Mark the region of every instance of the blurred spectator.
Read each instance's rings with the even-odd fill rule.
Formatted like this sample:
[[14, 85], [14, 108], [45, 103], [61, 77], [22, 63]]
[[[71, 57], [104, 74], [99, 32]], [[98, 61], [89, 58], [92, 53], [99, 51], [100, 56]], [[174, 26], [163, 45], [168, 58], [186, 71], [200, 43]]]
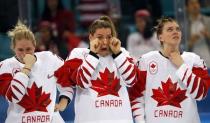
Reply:
[[188, 41], [189, 51], [195, 52], [197, 54], [201, 56], [201, 58], [205, 59], [206, 62], [208, 67], [210, 67], [210, 17], [208, 17], [204, 15], [201, 14], [200, 9], [200, 4], [198, 0], [186, 0], [186, 4], [188, 24], [186, 27], [188, 28], [188, 32], [187, 37], [188, 35]]
[[200, 0], [201, 6], [204, 7], [210, 7], [210, 0]]
[[[73, 13], [65, 9], [64, 8], [61, 2], [61, 0], [45, 0], [45, 6], [44, 11], [42, 15], [42, 22], [44, 19], [44, 21], [46, 20], [52, 23], [52, 31], [54, 36], [57, 37], [58, 37], [58, 39], [56, 43], [58, 47], [60, 54], [60, 55], [64, 60], [73, 47], [74, 49], [75, 47], [75, 43], [73, 43], [70, 41], [68, 40], [73, 40], [75, 41], [75, 37], [77, 37], [75, 34], [75, 19]], [[76, 40], [79, 42], [80, 39], [78, 37]], [[71, 36], [68, 35], [71, 34]], [[72, 38], [74, 39], [69, 39]]]
[[120, 0], [79, 0], [79, 2], [77, 6], [77, 10], [79, 11], [79, 20], [83, 28], [88, 28], [91, 23], [92, 22], [96, 19], [103, 15], [107, 15], [111, 17], [113, 21], [119, 21], [117, 20], [121, 18], [121, 11]]
[[71, 31], [65, 31], [64, 35], [63, 36], [63, 41], [64, 39], [67, 43], [67, 48], [70, 53], [74, 48], [87, 48], [88, 46], [88, 44], [84, 41], [80, 39], [81, 38], [75, 35], [76, 34], [69, 32]]
[[144, 9], [148, 9], [151, 14], [151, 16], [152, 20], [156, 20], [161, 17], [162, 13], [162, 9], [161, 0], [122, 0], [121, 3], [122, 14], [125, 16], [130, 17], [132, 17], [133, 20], [133, 12], [134, 14], [137, 10]]
[[53, 35], [51, 24], [50, 22], [46, 21], [42, 21], [39, 25], [39, 29], [37, 33], [36, 32], [37, 43], [36, 51], [50, 51], [54, 53], [55, 54], [59, 55], [59, 53], [58, 48], [55, 42], [56, 39], [55, 38]]
[[[121, 11], [121, 1], [119, 0], [78, 0], [78, 3], [76, 8], [78, 12], [78, 19], [80, 26], [80, 28], [79, 26], [81, 32], [80, 36], [84, 41], [88, 41], [88, 29], [91, 23], [95, 20], [99, 18], [100, 16], [105, 15], [109, 16], [112, 20], [114, 23], [116, 27], [119, 32], [119, 37], [121, 37], [122, 31], [122, 26], [120, 22], [121, 16], [122, 18]], [[123, 41], [122, 45], [125, 45], [125, 39], [124, 42]]]
[[88, 28], [92, 21], [93, 21], [99, 17], [99, 16], [103, 15], [107, 15], [108, 13], [108, 7], [107, 0], [79, 0], [77, 7], [77, 9], [79, 13], [79, 20], [81, 25], [84, 29]]
[[76, 31], [75, 30], [75, 20], [74, 16], [72, 12], [65, 9], [64, 8], [61, 2], [61, 0], [45, 0], [45, 6], [44, 11], [42, 15], [42, 20], [45, 20], [55, 23], [59, 35], [62, 35], [65, 29], [67, 29], [72, 32]]
[[159, 49], [160, 44], [156, 37], [156, 36], [152, 31], [152, 22], [151, 20], [149, 11], [145, 9], [141, 10], [139, 10], [135, 13], [135, 17], [137, 32], [132, 33], [128, 36], [127, 43], [127, 49], [131, 54], [132, 55], [137, 59], [142, 55], [150, 51]]
[[19, 14], [18, 11], [19, 13], [18, 8], [18, 0], [0, 0], [0, 33], [5, 33], [12, 28], [14, 27], [17, 22]]

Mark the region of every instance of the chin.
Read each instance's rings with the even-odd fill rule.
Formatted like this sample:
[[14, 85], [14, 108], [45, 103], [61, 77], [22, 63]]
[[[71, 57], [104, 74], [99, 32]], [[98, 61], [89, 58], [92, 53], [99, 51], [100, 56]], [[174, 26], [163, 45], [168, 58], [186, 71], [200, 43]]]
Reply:
[[106, 51], [107, 52], [102, 52], [98, 54], [103, 57], [107, 56], [111, 54], [110, 52]]

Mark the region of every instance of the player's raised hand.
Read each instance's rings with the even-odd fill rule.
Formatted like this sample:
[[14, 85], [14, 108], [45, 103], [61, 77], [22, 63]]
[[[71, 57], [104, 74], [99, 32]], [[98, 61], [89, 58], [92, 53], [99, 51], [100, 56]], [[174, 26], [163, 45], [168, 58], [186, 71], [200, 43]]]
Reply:
[[178, 67], [179, 68], [184, 62], [182, 57], [181, 56], [180, 52], [178, 51], [174, 51], [170, 53], [169, 58], [172, 63], [176, 65], [176, 67]]
[[121, 41], [118, 39], [114, 37], [113, 37], [110, 42], [109, 45], [109, 46], [111, 50], [114, 54], [118, 54], [121, 50]]
[[36, 57], [35, 56], [30, 54], [26, 54], [24, 58], [23, 57], [24, 64], [25, 62], [25, 67], [29, 68], [30, 70], [36, 61]]
[[25, 64], [25, 65], [21, 71], [27, 75], [29, 75], [29, 74], [31, 71], [32, 66], [33, 66], [36, 61], [36, 57], [35, 56], [30, 54], [26, 54], [23, 59], [23, 61]]
[[100, 48], [100, 43], [98, 38], [96, 38], [90, 41], [90, 50], [95, 53], [99, 53], [98, 52]]

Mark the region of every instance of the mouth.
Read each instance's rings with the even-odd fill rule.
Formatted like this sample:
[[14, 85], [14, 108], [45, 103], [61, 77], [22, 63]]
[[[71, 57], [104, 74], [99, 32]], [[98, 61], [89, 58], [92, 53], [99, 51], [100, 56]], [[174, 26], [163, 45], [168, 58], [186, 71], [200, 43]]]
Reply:
[[108, 48], [101, 48], [100, 51], [107, 51]]
[[173, 39], [177, 39], [175, 40], [179, 39], [179, 36], [174, 36]]

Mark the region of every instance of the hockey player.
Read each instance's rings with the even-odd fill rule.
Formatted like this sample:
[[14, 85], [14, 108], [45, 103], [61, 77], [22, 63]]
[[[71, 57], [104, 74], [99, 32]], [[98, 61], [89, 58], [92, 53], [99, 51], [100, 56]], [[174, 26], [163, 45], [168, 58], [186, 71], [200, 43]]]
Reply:
[[209, 83], [210, 85], [210, 79], [205, 62], [199, 56], [194, 53], [188, 52], [180, 52], [179, 47], [181, 40], [181, 31], [179, 26], [176, 21], [170, 18], [163, 18], [160, 19], [156, 28], [157, 35], [162, 47], [160, 51], [153, 51], [143, 55], [138, 61], [139, 67], [142, 71], [146, 72], [145, 80], [146, 84], [146, 90], [142, 96], [140, 92], [136, 93], [141, 85], [136, 84], [133, 88], [129, 90], [130, 94], [131, 102], [133, 113], [136, 123], [196, 123], [200, 123], [200, 121], [196, 102], [205, 98], [207, 94]]
[[[11, 49], [15, 52], [15, 56], [0, 62], [0, 85], [1, 89], [0, 91], [0, 95], [4, 96], [9, 102], [9, 106], [6, 121], [6, 123], [55, 123], [64, 123], [64, 122], [59, 113], [53, 110], [59, 111], [65, 109], [66, 105], [71, 97], [72, 88], [71, 90], [69, 83], [63, 83], [57, 82], [57, 80], [54, 76], [54, 71], [58, 69], [62, 64], [63, 66], [63, 61], [55, 55], [50, 52], [46, 51], [44, 52], [34, 53], [36, 42], [33, 34], [25, 25], [20, 22], [19, 21], [15, 28], [9, 32], [9, 36], [11, 36]], [[59, 104], [55, 104], [56, 98], [56, 86], [60, 91], [60, 100]]]
[[76, 88], [75, 107], [75, 119], [74, 123], [133, 123], [132, 114], [130, 105], [129, 98], [126, 87], [130, 87], [136, 82], [137, 78], [136, 71], [138, 69], [133, 63], [132, 59], [124, 48], [121, 48], [121, 44], [120, 40], [116, 38], [116, 32], [112, 22], [109, 17], [103, 16], [96, 20], [90, 25], [89, 32], [90, 48], [75, 48], [71, 53], [67, 59], [64, 65], [57, 71], [55, 75], [57, 76], [59, 81], [69, 81], [72, 86]]

